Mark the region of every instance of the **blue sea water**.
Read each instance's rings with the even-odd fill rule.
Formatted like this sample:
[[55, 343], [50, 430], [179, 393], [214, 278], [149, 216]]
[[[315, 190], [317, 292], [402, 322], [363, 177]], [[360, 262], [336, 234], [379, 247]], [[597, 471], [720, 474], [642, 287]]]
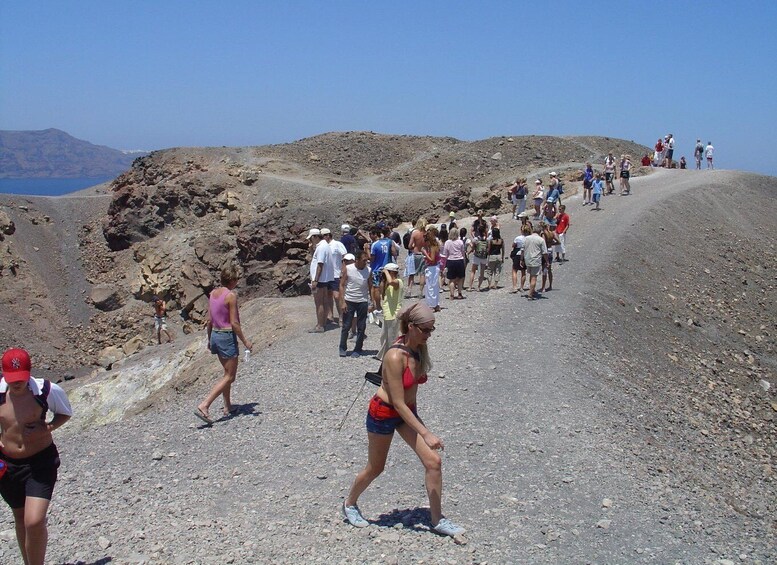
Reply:
[[114, 177], [110, 176], [108, 177], [86, 178], [28, 178], [22, 179], [0, 178], [0, 193], [32, 195], [47, 196], [58, 196], [77, 191], [112, 180]]

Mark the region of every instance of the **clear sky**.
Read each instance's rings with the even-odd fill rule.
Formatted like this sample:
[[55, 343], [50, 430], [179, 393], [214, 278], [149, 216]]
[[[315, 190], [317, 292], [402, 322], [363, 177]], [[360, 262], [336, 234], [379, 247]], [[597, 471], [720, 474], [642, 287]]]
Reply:
[[54, 127], [91, 142], [120, 149], [155, 149], [176, 146], [257, 145], [290, 141], [328, 131], [369, 130], [385, 133], [450, 136], [471, 141], [502, 134], [601, 135], [630, 139], [652, 146], [658, 137], [673, 132], [677, 141], [675, 156], [685, 155], [691, 162], [696, 137], [716, 146], [716, 165], [777, 175], [777, 161], [772, 152], [777, 143], [777, 3], [773, 1], [636, 2], [624, 1], [371, 1], [39, 0], [3, 0], [0, 4], [0, 129], [23, 130]]

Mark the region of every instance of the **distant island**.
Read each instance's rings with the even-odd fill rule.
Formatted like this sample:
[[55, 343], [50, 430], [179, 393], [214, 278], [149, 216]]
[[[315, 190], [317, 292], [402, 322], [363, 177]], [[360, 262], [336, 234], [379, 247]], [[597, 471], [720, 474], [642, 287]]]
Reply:
[[76, 138], [60, 130], [52, 129], [29, 131], [8, 131], [0, 130], [0, 178], [5, 179], [58, 178], [83, 178], [116, 177], [130, 167], [134, 159], [145, 153], [136, 151], [126, 152], [104, 146], [100, 146]]

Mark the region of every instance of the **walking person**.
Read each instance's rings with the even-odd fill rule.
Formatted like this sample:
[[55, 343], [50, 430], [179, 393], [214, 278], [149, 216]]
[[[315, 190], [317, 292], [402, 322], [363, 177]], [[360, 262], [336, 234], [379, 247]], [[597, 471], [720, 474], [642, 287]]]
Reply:
[[158, 344], [161, 344], [161, 334], [164, 332], [167, 337], [169, 343], [173, 341], [173, 336], [167, 326], [166, 305], [165, 301], [158, 296], [153, 296], [154, 312], [154, 320], [155, 328]]
[[[561, 205], [559, 209], [559, 214], [556, 219], [556, 226], [555, 231], [556, 237], [559, 243], [554, 248], [556, 255], [557, 262], [562, 262], [566, 261], [565, 253], [566, 255], [566, 237], [570, 224], [570, 216], [566, 212], [566, 205]], [[599, 181], [600, 189], [601, 191], [601, 181]], [[597, 175], [598, 178], [601, 175]]]
[[632, 166], [631, 159], [630, 155], [623, 155], [621, 163], [621, 196], [630, 194], [630, 170]]
[[545, 195], [545, 191], [541, 180], [537, 179], [535, 182], [535, 189], [532, 195], [533, 204], [535, 212], [534, 219], [539, 219], [541, 215], [541, 208]]
[[[51, 433], [67, 422], [72, 417], [72, 410], [65, 392], [56, 384], [47, 380], [31, 377], [31, 361], [28, 352], [22, 349], [14, 348], [6, 351], [2, 357], [2, 378], [0, 382], [0, 462], [4, 463], [4, 474], [0, 471], [0, 494], [12, 510], [15, 526], [15, 532], [23, 563], [27, 565], [44, 565], [48, 541], [47, 514], [58, 474], [60, 463], [59, 454]], [[47, 423], [46, 418], [49, 411], [55, 415]]]
[[405, 273], [407, 277], [406, 293], [405, 298], [411, 298], [413, 291], [413, 287], [417, 275], [417, 281], [420, 289], [423, 289], [424, 279], [424, 259], [422, 251], [424, 244], [424, 237], [427, 221], [424, 217], [420, 217], [416, 223], [414, 228], [411, 232], [408, 244], [408, 255], [406, 265]]
[[347, 341], [354, 317], [356, 320], [356, 339], [351, 356], [355, 358], [360, 356], [363, 352], [362, 346], [364, 342], [370, 296], [370, 291], [369, 287], [371, 270], [367, 265], [367, 256], [363, 251], [359, 251], [355, 254], [346, 254], [343, 259], [343, 264], [339, 280], [339, 308], [343, 316], [339, 347], [339, 356], [344, 358], [347, 354]]
[[524, 260], [529, 277], [529, 292], [527, 296], [530, 300], [534, 300], [537, 296], [535, 291], [538, 276], [545, 260], [548, 251], [546, 242], [542, 235], [543, 229], [539, 224], [533, 228], [533, 233], [525, 237], [523, 249], [523, 254]]
[[471, 265], [471, 276], [469, 288], [470, 293], [474, 291], [474, 283], [476, 272], [478, 273], [478, 291], [481, 290], [482, 283], [485, 279], [485, 270], [488, 260], [488, 247], [487, 234], [485, 224], [478, 225], [478, 232], [473, 232], [473, 238], [470, 243], [470, 248], [469, 252]]
[[364, 468], [358, 473], [342, 506], [343, 515], [351, 525], [360, 528], [370, 526], [358, 506], [358, 498], [383, 471], [395, 430], [414, 451], [425, 468], [425, 482], [430, 508], [432, 530], [440, 535], [455, 536], [466, 531], [442, 515], [442, 460], [437, 451], [445, 449], [443, 441], [429, 430], [418, 415], [417, 406], [417, 394], [419, 385], [426, 383], [432, 365], [427, 346], [427, 342], [435, 328], [435, 314], [424, 302], [416, 302], [402, 310], [399, 316], [402, 333], [384, 357], [381, 369], [382, 383], [370, 402], [366, 422], [368, 441], [368, 459]]
[[404, 284], [399, 274], [399, 266], [395, 263], [389, 263], [384, 267], [380, 286], [381, 300], [381, 306], [383, 313], [383, 322], [380, 345], [380, 349], [377, 355], [377, 359], [382, 360], [385, 354], [399, 335], [399, 324], [397, 316], [402, 307], [402, 301], [404, 294]]
[[701, 166], [702, 160], [704, 153], [704, 147], [700, 139], [697, 139], [696, 144], [694, 150], [694, 156], [696, 164], [696, 170], [701, 170]]
[[593, 204], [592, 193], [592, 189], [594, 173], [593, 171], [592, 164], [588, 162], [584, 171], [583, 186], [583, 206]]
[[425, 275], [424, 296], [427, 304], [435, 312], [439, 312], [440, 308], [439, 304], [440, 288], [439, 263], [440, 259], [440, 244], [437, 238], [437, 229], [433, 226], [427, 226], [425, 237], [425, 244], [422, 250], [426, 266], [424, 271]]
[[344, 244], [340, 241], [334, 239], [329, 229], [323, 228], [321, 231], [322, 238], [326, 241], [330, 248], [330, 259], [334, 278], [329, 284], [330, 303], [327, 307], [328, 313], [333, 314], [333, 307], [337, 309], [338, 314], [337, 318], [331, 319], [332, 323], [339, 326], [342, 317], [340, 295], [340, 274], [342, 270], [342, 266], [343, 258], [348, 252]]
[[[461, 240], [459, 229], [455, 229], [449, 232], [449, 238], [444, 245], [444, 250], [447, 257], [446, 263], [447, 273], [449, 284], [450, 299], [464, 299], [463, 293], [464, 281], [466, 271], [465, 260], [466, 250], [465, 243]], [[457, 296], [453, 295], [457, 292]]]
[[[520, 290], [522, 293], [525, 289], [526, 267], [523, 256], [523, 247], [526, 236], [531, 235], [531, 227], [527, 225], [523, 225], [519, 235], [514, 239], [510, 256], [512, 260], [512, 293], [516, 293]], [[520, 272], [520, 288], [518, 285], [518, 272]]]
[[504, 261], [504, 242], [501, 237], [501, 231], [497, 226], [491, 229], [491, 236], [488, 242], [487, 249], [488, 265], [487, 263], [488, 273], [488, 283], [490, 289], [497, 289], [499, 281], [501, 277]]
[[223, 376], [218, 380], [204, 400], [197, 406], [194, 415], [207, 424], [213, 424], [209, 411], [211, 405], [219, 395], [223, 396], [223, 415], [228, 416], [234, 413], [231, 398], [231, 386], [235, 381], [239, 358], [238, 338], [249, 352], [253, 347], [253, 343], [245, 337], [241, 327], [237, 296], [234, 291], [240, 278], [237, 266], [230, 264], [221, 271], [220, 278], [221, 285], [211, 292], [209, 298], [209, 313], [207, 325], [207, 343], [211, 353], [217, 355], [224, 371]]
[[607, 192], [607, 194], [611, 194], [615, 191], [613, 179], [615, 178], [616, 170], [616, 162], [613, 156], [612, 152], [609, 152], [604, 162], [605, 181]]
[[553, 258], [553, 251], [554, 247], [559, 245], [559, 241], [554, 230], [557, 227], [555, 222], [551, 222], [543, 225], [543, 231], [541, 235], [545, 240], [547, 251], [548, 249], [547, 255], [543, 264], [543, 270], [541, 292], [549, 291], [552, 290], [553, 278], [552, 268]]
[[312, 333], [324, 333], [328, 316], [328, 307], [331, 291], [329, 282], [334, 279], [333, 266], [331, 260], [331, 249], [323, 238], [319, 229], [311, 228], [307, 237], [312, 255], [310, 266], [310, 275], [311, 279], [310, 286], [314, 301], [317, 322], [314, 328], [307, 332]]
[[707, 169], [710, 170], [714, 169], [713, 158], [714, 152], [714, 148], [710, 140], [705, 149], [705, 153], [707, 164]]
[[600, 210], [600, 202], [603, 191], [601, 173], [597, 173], [596, 177], [593, 184], [592, 193], [593, 200], [596, 206], [595, 206], [594, 210]]

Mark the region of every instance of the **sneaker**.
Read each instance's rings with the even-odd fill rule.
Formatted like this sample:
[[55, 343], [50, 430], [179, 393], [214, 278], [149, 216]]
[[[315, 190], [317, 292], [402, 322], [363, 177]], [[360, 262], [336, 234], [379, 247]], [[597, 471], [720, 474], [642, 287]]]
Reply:
[[346, 357], [347, 353], [347, 351], [343, 349], [340, 349], [339, 352], [339, 356], [342, 357]]
[[433, 531], [441, 535], [450, 536], [452, 537], [458, 535], [465, 533], [466, 531], [465, 529], [455, 524], [446, 518], [441, 518], [438, 524], [432, 528], [432, 532]]
[[346, 506], [344, 501], [341, 509], [346, 520], [354, 527], [361, 528], [369, 526], [369, 522], [363, 517], [360, 510], [357, 505], [351, 506]]
[[351, 356], [353, 358], [359, 358], [363, 352], [359, 351], [352, 351]]

